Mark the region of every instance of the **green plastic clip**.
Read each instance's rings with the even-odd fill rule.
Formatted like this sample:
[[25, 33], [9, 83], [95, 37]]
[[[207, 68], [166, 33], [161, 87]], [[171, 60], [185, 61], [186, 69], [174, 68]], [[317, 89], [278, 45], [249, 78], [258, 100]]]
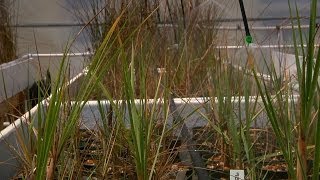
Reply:
[[246, 44], [248, 45], [252, 43], [253, 41], [253, 40], [252, 36], [246, 36], [245, 39]]

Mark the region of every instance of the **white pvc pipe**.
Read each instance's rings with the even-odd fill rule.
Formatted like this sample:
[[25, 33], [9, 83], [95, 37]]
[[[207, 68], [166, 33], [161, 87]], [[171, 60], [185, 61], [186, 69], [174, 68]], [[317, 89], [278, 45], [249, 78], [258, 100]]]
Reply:
[[[218, 103], [219, 101], [217, 97], [191, 97], [187, 98], [174, 98], [174, 102], [178, 105], [182, 105], [190, 103], [191, 104], [205, 104], [211, 102]], [[231, 101], [235, 104], [241, 103], [245, 103], [246, 101], [246, 97], [244, 96], [232, 96]], [[109, 103], [109, 100], [100, 100], [102, 101], [90, 100], [92, 101], [87, 101], [86, 104], [90, 106], [97, 106], [102, 103]], [[261, 96], [249, 96], [248, 100], [252, 103], [256, 102], [259, 103], [263, 103], [262, 100]], [[145, 104], [163, 103], [165, 102], [161, 99], [147, 99]], [[137, 105], [144, 103], [146, 101], [143, 99], [135, 99], [134, 102]], [[293, 97], [289, 100], [293, 100], [295, 102], [297, 102], [300, 96], [296, 94], [294, 95], [291, 96]], [[117, 100], [113, 102], [117, 104], [121, 104], [127, 102], [124, 100]], [[223, 97], [223, 101], [227, 101], [227, 97]], [[75, 103], [76, 102], [72, 102], [71, 104]]]
[[[256, 49], [277, 48], [294, 48], [295, 46], [290, 44], [286, 44], [288, 45], [250, 45], [250, 48]], [[248, 46], [240, 45], [225, 45], [220, 46], [217, 46], [214, 48], [219, 49], [235, 49], [248, 48]], [[298, 45], [297, 46], [299, 48], [303, 47], [305, 48], [308, 46], [306, 45], [302, 45], [304, 46]], [[315, 47], [319, 47], [320, 45], [320, 44], [316, 44]]]
[[28, 58], [39, 57], [65, 57], [63, 56], [72, 57], [77, 57], [88, 56], [93, 55], [93, 52], [91, 52], [87, 51], [89, 52], [77, 53], [46, 53], [48, 54], [41, 53], [37, 53], [29, 54], [22, 56], [22, 59]]

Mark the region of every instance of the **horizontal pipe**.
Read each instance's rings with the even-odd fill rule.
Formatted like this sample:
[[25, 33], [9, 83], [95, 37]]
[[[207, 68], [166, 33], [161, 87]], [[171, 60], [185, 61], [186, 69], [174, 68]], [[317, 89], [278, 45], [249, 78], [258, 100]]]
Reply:
[[[10, 26], [10, 27], [17, 28], [44, 28], [59, 27], [63, 28], [64, 27], [82, 27], [88, 25], [85, 23], [26, 23], [22, 24], [18, 24]], [[104, 24], [99, 24], [97, 25], [101, 26]]]
[[[297, 29], [300, 27], [295, 25], [295, 26], [286, 25], [280, 26], [282, 25], [278, 25], [274, 26], [254, 26], [249, 29], [256, 30], [277, 30], [281, 29], [286, 30]], [[219, 26], [217, 27], [213, 27], [214, 29], [221, 30], [243, 30], [245, 29], [241, 26]], [[309, 25], [301, 25], [300, 28], [303, 29], [308, 29], [309, 27]]]
[[[252, 30], [257, 30], [261, 31], [266, 30], [277, 30], [281, 29], [286, 30], [291, 30], [292, 28], [297, 29], [300, 27], [296, 25], [292, 26], [288, 25], [276, 25], [274, 26], [253, 26], [249, 28]], [[241, 25], [235, 26], [222, 26], [206, 25], [201, 26], [204, 28], [218, 30], [244, 30], [244, 27], [240, 26]], [[179, 26], [176, 24], [169, 23], [167, 24], [162, 24], [157, 26], [160, 27], [168, 27], [172, 28], [177, 27]], [[303, 29], [308, 29], [309, 27], [309, 25], [301, 25], [300, 28]]]
[[[63, 27], [78, 27], [76, 26], [82, 27], [86, 25], [87, 24], [81, 23], [79, 24], [23, 24], [14, 26], [14, 27], [21, 28], [45, 28], [56, 27], [54, 28]], [[288, 30], [292, 29], [292, 27], [293, 26], [287, 25], [275, 25], [273, 26], [253, 26], [249, 29], [256, 30], [270, 30], [283, 29]], [[204, 28], [219, 30], [241, 30], [245, 29], [241, 26], [240, 25], [236, 26], [222, 26], [224, 25], [216, 26], [208, 25], [200, 23], [198, 25], [202, 24]], [[170, 23], [161, 23], [157, 24], [157, 27], [161, 28], [162, 27], [178, 27], [178, 24]], [[303, 29], [305, 29], [309, 28], [309, 25], [301, 25], [302, 30]], [[293, 28], [298, 28], [299, 27], [295, 25]]]
[[[10, 26], [10, 27], [21, 28], [41, 28], [60, 27], [82, 27], [88, 25], [87, 23], [77, 23], [72, 22], [68, 23], [30, 23], [18, 24]], [[260, 21], [277, 21], [275, 20], [281, 21], [288, 20], [292, 19], [295, 20], [298, 18], [294, 17], [295, 18], [287, 17], [260, 17], [256, 18], [247, 18], [248, 21], [253, 21], [251, 22]], [[210, 21], [199, 21], [200, 24], [204, 24], [203, 23], [207, 24], [211, 24], [219, 22], [242, 22], [242, 19], [240, 18], [221, 18], [219, 19], [218, 19]], [[158, 22], [157, 25], [160, 26], [167, 24], [171, 24], [170, 23], [163, 21], [162, 22]], [[101, 26], [106, 25], [106, 23], [97, 23], [99, 24], [92, 23], [92, 25], [96, 25]], [[300, 19], [309, 19], [309, 17], [307, 16], [301, 16]], [[319, 20], [320, 16], [317, 16], [317, 20], [318, 18]]]
[[[77, 26], [82, 27], [86, 25], [87, 24], [20, 24], [22, 25], [18, 25], [15, 27], [22, 28], [41, 28], [48, 27], [46, 28], [55, 27], [55, 28], [62, 27], [75, 27]], [[253, 26], [249, 29], [256, 30], [274, 30], [281, 29], [288, 30], [292, 29], [292, 26], [288, 25], [277, 25], [273, 26]], [[243, 30], [245, 29], [241, 26], [219, 26], [203, 25], [202, 27], [210, 29], [221, 30]], [[157, 27], [161, 28], [164, 27], [168, 27], [172, 28], [174, 27], [178, 27], [178, 24], [167, 23], [163, 23], [161, 24], [157, 24]], [[301, 29], [305, 29], [309, 28], [309, 25], [301, 25]], [[299, 27], [297, 26], [293, 26], [293, 28], [297, 29]]]
[[45, 54], [41, 53], [27, 54], [28, 59], [29, 58], [36, 57], [65, 57], [63, 56], [71, 57], [86, 56], [94, 55], [93, 54], [93, 52], [84, 52], [82, 53], [49, 53]]
[[[15, 60], [23, 60], [35, 57], [62, 57], [66, 56], [70, 57], [89, 56], [95, 54], [92, 52], [84, 52], [82, 53], [46, 53], [48, 54], [40, 53], [36, 53], [28, 54], [24, 55], [17, 59]], [[295, 46], [291, 44], [284, 44], [280, 45], [250, 45], [251, 48], [258, 49], [263, 48], [261, 49], [270, 48], [294, 48]], [[246, 48], [249, 46], [239, 45], [219, 45], [213, 48], [218, 49], [237, 49]], [[315, 44], [315, 47], [319, 47], [320, 45], [320, 44]], [[297, 45], [298, 48], [301, 48], [301, 45]], [[304, 48], [308, 47], [306, 46], [308, 45], [303, 45]]]
[[[203, 104], [211, 102], [218, 103], [220, 98], [216, 97], [190, 97], [188, 98], [174, 98], [174, 102], [178, 105], [187, 104]], [[146, 99], [148, 100], [142, 99], [135, 99], [133, 103], [137, 105], [142, 104], [146, 104], [144, 103], [151, 104], [158, 103], [163, 104], [165, 100], [161, 99]], [[101, 101], [94, 100], [90, 100], [86, 102], [86, 105], [93, 106], [97, 106], [100, 104], [108, 104], [111, 102], [108, 100], [99, 100]], [[245, 103], [247, 99], [245, 96], [232, 96], [231, 101], [232, 102], [236, 104], [241, 103]], [[261, 96], [249, 96], [249, 102], [252, 102], [263, 103]], [[293, 94], [290, 99], [294, 101], [295, 102], [297, 102], [300, 96], [297, 94]], [[116, 104], [122, 104], [126, 102], [125, 100], [114, 100], [113, 102]], [[222, 97], [223, 101], [229, 100], [229, 98], [227, 97]], [[75, 101], [71, 101], [71, 105], [76, 103]], [[274, 96], [273, 94], [272, 99], [274, 99], [275, 95]], [[284, 98], [288, 96], [283, 96]]]
[[[84, 52], [82, 53], [66, 53], [68, 54], [62, 53], [47, 53], [49, 54], [38, 53], [28, 54], [24, 55], [17, 59], [15, 60], [23, 60], [35, 57], [62, 57], [66, 56], [70, 57], [89, 56], [95, 54], [92, 52]], [[284, 44], [280, 45], [250, 45], [251, 48], [257, 49], [276, 48], [294, 48], [295, 46], [291, 44]], [[248, 48], [248, 46], [240, 45], [219, 45], [213, 48], [218, 49], [235, 49]], [[320, 45], [320, 44], [316, 44], [315, 47], [319, 47]], [[301, 48], [301, 45], [297, 45], [298, 48]], [[307, 46], [305, 45], [302, 47], [306, 48]]]
[[10, 64], [14, 62], [16, 62], [26, 60], [37, 57], [65, 57], [63, 56], [70, 57], [80, 57], [93, 55], [95, 53], [87, 51], [89, 52], [75, 53], [32, 53], [26, 54], [22, 56], [21, 57], [4, 64], [0, 65], [1, 69]]
[[[250, 45], [250, 48], [257, 49], [266, 49], [271, 48], [269, 49], [276, 48], [294, 48], [295, 46], [290, 44], [285, 44], [283, 45]], [[248, 46], [240, 45], [227, 45], [223, 46], [217, 46], [214, 48], [219, 49], [235, 49], [248, 48]], [[299, 48], [303, 47], [305, 48], [308, 46], [306, 45], [302, 45], [304, 46], [298, 45], [297, 46]], [[320, 44], [315, 44], [315, 47], [319, 47], [320, 45]]]

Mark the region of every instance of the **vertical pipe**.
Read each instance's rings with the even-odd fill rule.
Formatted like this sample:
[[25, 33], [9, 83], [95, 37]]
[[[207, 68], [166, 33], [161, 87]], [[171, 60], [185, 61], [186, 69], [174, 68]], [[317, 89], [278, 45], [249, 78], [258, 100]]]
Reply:
[[246, 36], [250, 36], [250, 33], [248, 24], [246, 15], [244, 6], [243, 1], [244, 0], [239, 0], [240, 7], [242, 16], [245, 29], [246, 35]]
[[247, 19], [244, 6], [243, 1], [244, 0], [239, 0], [240, 7], [243, 20], [245, 30], [246, 34], [246, 43], [250, 44], [251, 42], [252, 44], [252, 38], [250, 33]]

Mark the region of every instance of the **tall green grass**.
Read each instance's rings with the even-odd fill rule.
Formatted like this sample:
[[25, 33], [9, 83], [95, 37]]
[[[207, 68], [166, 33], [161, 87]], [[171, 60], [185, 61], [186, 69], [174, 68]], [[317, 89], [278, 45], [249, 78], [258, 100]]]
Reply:
[[13, 7], [14, 2], [10, 0], [4, 0], [0, 2], [0, 64], [8, 62], [16, 58], [16, 42], [14, 29], [10, 26], [13, 22], [13, 18], [15, 14], [11, 13], [14, 12]]
[[93, 88], [97, 86], [98, 80], [105, 69], [109, 67], [107, 63], [102, 66], [103, 58], [108, 52], [108, 49], [111, 37], [115, 30], [121, 17], [120, 15], [111, 27], [102, 44], [96, 53], [89, 67], [88, 74], [84, 81], [88, 83], [83, 84], [81, 88], [74, 104], [66, 116], [61, 116], [61, 108], [68, 104], [68, 102], [65, 95], [67, 94], [66, 80], [64, 74], [66, 74], [66, 70], [64, 64], [67, 63], [67, 57], [64, 57], [60, 67], [60, 70], [58, 79], [54, 86], [50, 101], [45, 117], [37, 120], [43, 122], [39, 128], [37, 140], [36, 165], [35, 178], [38, 179], [53, 179], [56, 166], [60, 158], [64, 151], [67, 140], [74, 134], [77, 125], [81, 110], [88, 99], [88, 97]]
[[[90, 5], [94, 14], [76, 14], [81, 17], [80, 21], [88, 22], [92, 37], [92, 47], [96, 48], [85, 77], [77, 95], [71, 105], [66, 84], [64, 64], [68, 64], [68, 58], [64, 56], [60, 70], [59, 77], [53, 89], [49, 104], [44, 115], [38, 115], [39, 124], [36, 139], [37, 147], [28, 158], [32, 165], [28, 166], [27, 178], [32, 177], [39, 179], [61, 177], [77, 178], [81, 177], [81, 167], [83, 163], [78, 152], [80, 124], [79, 119], [82, 110], [89, 99], [107, 99], [112, 110], [108, 116], [100, 103], [99, 110], [103, 121], [103, 125], [98, 132], [92, 131], [93, 136], [102, 140], [102, 163], [88, 175], [93, 178], [94, 171], [102, 171], [101, 179], [111, 176], [108, 169], [112, 168], [114, 178], [120, 178], [126, 176], [119, 170], [123, 170], [133, 178], [142, 179], [158, 179], [168, 176], [168, 172], [172, 171], [173, 159], [172, 151], [166, 147], [166, 140], [172, 137], [172, 129], [167, 127], [169, 115], [169, 102], [170, 92], [178, 97], [205, 96], [212, 96], [211, 112], [203, 115], [211, 126], [210, 130], [220, 139], [220, 144], [212, 148], [220, 148], [220, 153], [225, 156], [223, 160], [226, 168], [247, 169], [248, 176], [252, 179], [262, 178], [257, 167], [258, 161], [264, 161], [269, 152], [265, 151], [263, 155], [257, 155], [255, 148], [256, 142], [250, 135], [256, 119], [263, 110], [259, 106], [258, 97], [252, 96], [253, 91], [250, 87], [255, 85], [248, 74], [224, 65], [222, 57], [217, 58], [219, 53], [214, 48], [217, 34], [210, 29], [205, 29], [201, 24], [197, 24], [198, 20], [203, 19], [200, 14], [187, 13], [185, 1], [180, 2], [181, 6], [173, 7], [167, 3], [168, 17], [164, 20], [178, 21], [178, 27], [172, 30], [156, 28], [156, 23], [161, 17], [158, 6], [153, 7], [134, 1], [131, 5], [123, 4], [119, 14], [115, 13], [107, 17], [109, 24], [104, 21], [111, 8], [107, 6], [100, 8], [96, 1], [92, 1]], [[292, 115], [290, 110], [294, 107], [291, 102], [291, 95], [289, 89], [284, 92], [283, 87], [279, 87], [276, 95], [272, 96], [256, 74], [257, 83], [266, 110], [275, 133], [279, 139], [279, 145], [289, 165], [289, 174], [294, 177], [294, 161], [292, 149], [295, 137], [291, 131], [295, 126], [291, 122]], [[166, 73], [159, 76], [155, 73], [156, 68], [165, 68]], [[210, 15], [209, 7], [203, 14]], [[148, 103], [149, 98], [156, 99], [152, 103]], [[245, 118], [240, 114], [244, 108]], [[174, 124], [173, 128], [178, 128], [180, 124]], [[208, 16], [211, 21], [217, 17]], [[238, 104], [233, 103], [235, 99], [239, 100]], [[207, 139], [207, 143], [214, 143]], [[101, 28], [100, 23], [105, 23]], [[239, 102], [244, 99], [244, 104]], [[213, 119], [210, 114], [214, 114]]]
[[[270, 147], [275, 145], [270, 142], [261, 142], [264, 141], [265, 133], [269, 133], [265, 123], [259, 124], [256, 122], [264, 111], [264, 109], [259, 101], [259, 97], [256, 95], [255, 82], [252, 75], [231, 65], [224, 63], [225, 59], [220, 57], [219, 62], [222, 64], [217, 63], [210, 71], [209, 85], [210, 97], [213, 97], [213, 102], [211, 103], [213, 114], [214, 114], [213, 119], [208, 119], [208, 122], [217, 136], [216, 137], [219, 142], [215, 149], [222, 156], [221, 160], [225, 169], [246, 169], [246, 177], [253, 179], [263, 178], [264, 176], [259, 168], [263, 162], [271, 152]], [[258, 131], [255, 133], [252, 131]]]
[[[13, 10], [14, 2], [10, 0], [4, 0], [0, 2], [0, 64], [8, 62], [14, 60], [16, 57], [16, 39], [14, 29], [10, 25], [14, 24], [13, 23], [13, 18], [15, 14], [11, 12], [15, 12]], [[3, 129], [3, 124], [6, 120], [5, 116], [1, 114], [0, 121], [0, 129]], [[3, 79], [0, 80], [3, 81]]]
[[[286, 84], [279, 88], [277, 93], [274, 96], [267, 92], [263, 92], [263, 90], [266, 86], [262, 83], [257, 83], [269, 118], [272, 125], [273, 130], [277, 136], [277, 141], [288, 164], [290, 178], [297, 179], [307, 179], [308, 175], [312, 175], [312, 179], [318, 179], [319, 175], [319, 130], [317, 120], [319, 118], [318, 113], [318, 81], [320, 64], [319, 59], [320, 58], [319, 51], [315, 49], [316, 39], [316, 27], [317, 1], [313, 0], [310, 4], [310, 15], [309, 30], [308, 34], [304, 34], [301, 27], [299, 11], [297, 5], [292, 8], [292, 2], [288, 1], [290, 11], [292, 18], [297, 17], [297, 21], [292, 20], [293, 41], [295, 48], [295, 52], [299, 89], [299, 100], [294, 99], [291, 90], [291, 84]], [[313, 164], [311, 167], [307, 165], [307, 160], [313, 160]], [[294, 24], [298, 24], [298, 28], [296, 30], [293, 26]], [[300, 47], [304, 45], [308, 45], [306, 49]], [[310, 148], [314, 149], [314, 153], [311, 153]], [[303, 60], [301, 65], [299, 55]], [[290, 79], [281, 79], [284, 80], [290, 81]], [[257, 74], [255, 77], [258, 78]]]
[[[68, 61], [67, 57], [64, 57], [61, 65], [58, 79], [54, 86], [48, 107], [47, 107], [45, 116], [38, 116], [38, 122], [42, 122], [38, 124], [37, 141], [37, 149], [34, 153], [36, 168], [27, 173], [29, 177], [34, 177], [37, 179], [54, 179], [58, 165], [62, 163], [67, 156], [66, 150], [70, 150], [74, 153], [77, 145], [70, 146], [68, 142], [70, 138], [76, 136], [80, 113], [85, 104], [95, 88], [101, 88], [106, 98], [112, 102], [116, 98], [111, 96], [109, 90], [106, 90], [102, 82], [102, 78], [109, 68], [119, 60], [122, 62], [123, 74], [123, 83], [125, 87], [122, 98], [124, 98], [128, 108], [131, 127], [125, 138], [129, 144], [130, 153], [133, 157], [138, 179], [144, 179], [151, 178], [155, 171], [147, 169], [153, 164], [153, 170], [158, 158], [150, 159], [150, 157], [159, 157], [159, 149], [161, 142], [156, 142], [160, 139], [152, 139], [152, 135], [155, 128], [154, 121], [156, 114], [156, 101], [150, 112], [146, 105], [146, 98], [147, 96], [145, 78], [145, 71], [146, 67], [139, 60], [140, 76], [140, 84], [138, 88], [140, 97], [145, 100], [141, 102], [141, 107], [136, 107], [134, 100], [136, 97], [135, 88], [137, 88], [135, 84], [134, 63], [136, 56], [134, 46], [140, 47], [139, 43], [133, 45], [135, 39], [139, 34], [141, 27], [148, 19], [148, 17], [134, 28], [132, 32], [126, 34], [126, 21], [119, 25], [127, 8], [117, 18], [110, 28], [99, 48], [97, 49], [89, 66], [87, 74], [71, 108], [69, 105], [69, 100], [67, 96], [66, 75], [65, 65]], [[150, 146], [152, 141], [157, 145], [158, 152], [151, 156]], [[124, 117], [120, 113], [124, 113], [122, 108], [117, 108], [117, 104], [111, 104], [115, 110], [118, 117]], [[113, 146], [104, 149], [114, 156], [112, 149]], [[70, 169], [74, 171], [77, 169], [76, 162], [70, 162], [74, 165]], [[122, 132], [127, 132], [125, 125], [120, 123]], [[128, 43], [131, 47], [131, 53], [127, 56]], [[121, 33], [124, 33], [127, 35], [123, 38]], [[77, 161], [76, 157], [70, 161]], [[119, 118], [118, 121], [122, 121], [124, 118]], [[66, 174], [72, 175], [74, 173], [70, 172]], [[158, 83], [157, 90], [161, 84]], [[154, 98], [157, 99], [157, 92]], [[159, 138], [163, 139], [163, 135]]]

